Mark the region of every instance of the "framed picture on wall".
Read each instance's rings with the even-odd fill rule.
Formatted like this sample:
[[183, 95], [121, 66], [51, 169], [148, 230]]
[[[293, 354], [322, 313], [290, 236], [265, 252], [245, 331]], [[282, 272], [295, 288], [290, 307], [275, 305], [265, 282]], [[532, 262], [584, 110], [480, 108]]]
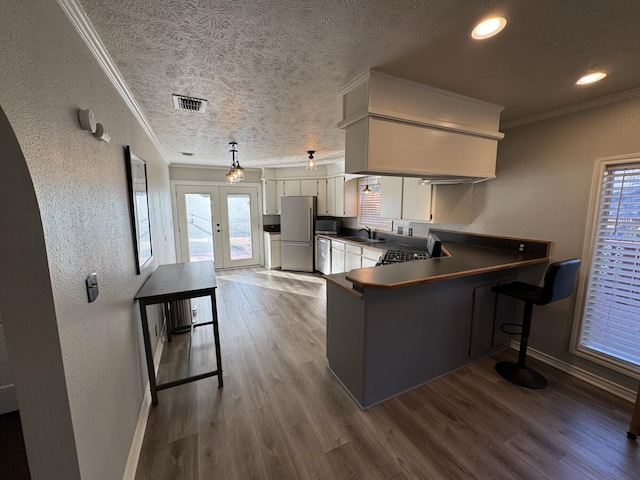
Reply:
[[144, 266], [150, 263], [152, 259], [152, 243], [150, 227], [147, 180], [146, 169], [146, 162], [133, 151], [130, 146], [125, 146], [125, 155], [128, 185], [132, 229], [135, 261], [137, 274], [140, 274]]

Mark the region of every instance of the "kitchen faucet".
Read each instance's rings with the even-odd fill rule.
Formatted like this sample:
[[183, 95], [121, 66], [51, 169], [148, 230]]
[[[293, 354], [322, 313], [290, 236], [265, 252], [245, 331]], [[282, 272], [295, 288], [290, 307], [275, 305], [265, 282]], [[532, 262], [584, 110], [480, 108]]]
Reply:
[[366, 227], [359, 230], [358, 231], [358, 232], [363, 231], [367, 232], [367, 235], [368, 239], [372, 239], [372, 231], [370, 227], [366, 226], [364, 226]]

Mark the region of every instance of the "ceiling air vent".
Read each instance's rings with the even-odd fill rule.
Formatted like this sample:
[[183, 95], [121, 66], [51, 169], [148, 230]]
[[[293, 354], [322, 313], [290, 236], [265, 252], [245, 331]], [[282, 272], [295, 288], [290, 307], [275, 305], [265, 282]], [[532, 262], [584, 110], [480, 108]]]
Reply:
[[206, 110], [207, 100], [173, 94], [175, 95], [172, 96], [173, 100], [174, 109], [179, 110], [195, 112], [204, 113]]
[[195, 153], [193, 152], [180, 152], [183, 156], [187, 156], [192, 157], [190, 156], [195, 156]]

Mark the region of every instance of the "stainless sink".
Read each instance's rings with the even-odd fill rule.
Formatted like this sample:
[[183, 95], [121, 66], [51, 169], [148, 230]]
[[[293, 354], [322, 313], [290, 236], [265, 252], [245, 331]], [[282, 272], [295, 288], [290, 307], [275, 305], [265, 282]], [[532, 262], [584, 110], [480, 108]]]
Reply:
[[358, 236], [348, 236], [344, 237], [340, 237], [337, 239], [342, 239], [342, 240], [360, 243], [379, 243], [384, 241], [385, 240], [375, 239], [369, 239]]

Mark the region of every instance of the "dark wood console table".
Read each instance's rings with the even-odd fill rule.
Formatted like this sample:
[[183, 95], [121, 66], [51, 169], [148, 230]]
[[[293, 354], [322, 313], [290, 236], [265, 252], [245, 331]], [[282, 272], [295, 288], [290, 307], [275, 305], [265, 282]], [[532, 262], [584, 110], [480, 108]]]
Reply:
[[[153, 406], [158, 405], [157, 391], [194, 381], [213, 376], [218, 376], [218, 388], [223, 387], [223, 382], [216, 300], [215, 296], [216, 282], [214, 263], [209, 261], [176, 264], [160, 265], [151, 275], [134, 298], [139, 301], [145, 350], [152, 401]], [[216, 370], [160, 384], [156, 384], [156, 375], [148, 325], [146, 306], [154, 304], [164, 303], [165, 320], [169, 323], [169, 302], [209, 295], [211, 299], [212, 313], [212, 322], [199, 322], [194, 326], [213, 325], [216, 356]], [[167, 325], [168, 335], [170, 340], [170, 325]]]

